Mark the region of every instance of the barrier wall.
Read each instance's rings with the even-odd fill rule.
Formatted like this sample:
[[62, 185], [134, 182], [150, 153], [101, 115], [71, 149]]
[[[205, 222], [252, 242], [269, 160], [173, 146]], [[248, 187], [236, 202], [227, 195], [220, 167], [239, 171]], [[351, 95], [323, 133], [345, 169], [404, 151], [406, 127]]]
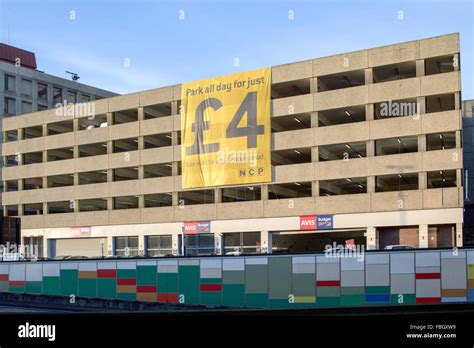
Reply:
[[474, 249], [460, 249], [455, 252], [448, 250], [437, 251], [429, 250], [380, 252], [366, 253], [362, 257], [328, 257], [323, 254], [277, 255], [149, 259], [16, 262], [0, 262], [0, 292], [10, 292], [130, 300], [262, 308], [304, 308], [418, 304], [452, 302], [474, 302]]

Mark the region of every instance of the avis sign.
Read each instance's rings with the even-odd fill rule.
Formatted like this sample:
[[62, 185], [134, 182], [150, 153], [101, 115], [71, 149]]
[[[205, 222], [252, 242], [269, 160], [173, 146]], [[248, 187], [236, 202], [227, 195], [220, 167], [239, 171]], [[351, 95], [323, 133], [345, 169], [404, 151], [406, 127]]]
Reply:
[[271, 129], [270, 124], [271, 68], [266, 68], [182, 84], [181, 101], [182, 99], [181, 116], [182, 143], [181, 147], [182, 163], [182, 187], [187, 188], [256, 183], [271, 181]]
[[310, 215], [306, 216], [300, 216], [300, 230], [313, 230], [328, 229], [332, 229], [333, 227], [333, 215]]
[[191, 222], [184, 222], [184, 227], [183, 225], [184, 233], [187, 234], [195, 234], [210, 233], [210, 221], [193, 221]]

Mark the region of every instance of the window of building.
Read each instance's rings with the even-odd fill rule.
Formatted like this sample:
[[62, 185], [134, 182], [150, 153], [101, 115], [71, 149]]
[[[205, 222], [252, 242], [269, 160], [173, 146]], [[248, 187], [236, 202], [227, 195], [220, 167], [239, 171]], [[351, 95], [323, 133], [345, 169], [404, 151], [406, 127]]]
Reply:
[[21, 84], [21, 93], [24, 97], [25, 96], [31, 97], [33, 93], [32, 92], [32, 81], [28, 80], [22, 79]]
[[113, 181], [114, 181], [138, 180], [138, 167], [128, 167], [126, 168], [119, 168], [113, 169]]
[[301, 95], [310, 93], [310, 86], [311, 82], [309, 78], [306, 79], [296, 80], [279, 83], [271, 85], [271, 98], [276, 99], [289, 97]]
[[72, 147], [68, 148], [63, 148], [57, 149], [47, 150], [47, 160], [48, 162], [72, 159], [74, 158], [74, 151]]
[[440, 150], [451, 149], [456, 147], [455, 132], [448, 132], [444, 133], [440, 133], [426, 134], [427, 151]]
[[18, 216], [18, 205], [6, 205], [4, 209], [6, 210], [7, 216], [11, 217]]
[[101, 143], [97, 143], [80, 145], [78, 146], [79, 156], [80, 158], [94, 156], [103, 155], [107, 154], [107, 144], [108, 143], [105, 142]]
[[91, 97], [90, 95], [82, 94], [81, 95], [81, 101], [82, 103], [86, 103], [91, 101]]
[[137, 209], [138, 207], [138, 196], [122, 196], [120, 197], [114, 197], [113, 200], [113, 208], [114, 210], [127, 209]]
[[37, 88], [38, 88], [37, 93], [38, 100], [39, 99], [45, 101], [49, 100], [48, 99], [48, 87], [47, 85], [42, 83], [38, 83]]
[[407, 136], [403, 137], [380, 139], [375, 141], [375, 152], [376, 156], [390, 155], [395, 154], [412, 153], [418, 151], [418, 136]]
[[8, 116], [12, 116], [16, 115], [16, 100], [12, 98], [5, 98], [4, 103], [4, 114]]
[[29, 178], [23, 179], [23, 190], [27, 190], [42, 189], [43, 187], [43, 178], [41, 177], [35, 177], [33, 178]]
[[456, 187], [456, 170], [442, 170], [438, 171], [427, 172], [427, 179], [428, 183], [427, 188], [439, 188], [452, 187]]
[[365, 105], [358, 105], [356, 106], [350, 106], [343, 108], [324, 110], [318, 112], [318, 123], [319, 127], [337, 125], [350, 123], [361, 122], [366, 120], [366, 110]]
[[37, 110], [39, 111], [43, 111], [48, 109], [49, 108], [45, 105], [38, 104], [37, 106]]
[[274, 184], [268, 185], [269, 199], [284, 199], [291, 198], [312, 197], [312, 186], [311, 182], [295, 182], [297, 183]]
[[101, 171], [79, 172], [79, 185], [83, 185], [101, 183], [106, 183], [107, 181], [107, 170], [106, 170]]
[[23, 154], [23, 164], [27, 165], [30, 164], [42, 163], [43, 161], [43, 156], [41, 151], [37, 152], [32, 152]]
[[79, 200], [79, 211], [81, 212], [94, 211], [103, 211], [107, 210], [107, 199], [103, 198], [99, 198], [95, 199], [89, 199]]
[[305, 163], [311, 163], [311, 148], [307, 148], [301, 148], [281, 150], [271, 152], [271, 164], [274, 166], [294, 164]]
[[48, 214], [70, 213], [74, 212], [74, 201], [59, 201], [55, 202], [48, 202], [47, 204], [48, 210]]
[[144, 195], [144, 204], [145, 208], [154, 207], [159, 207], [172, 206], [172, 194], [170, 193], [158, 193], [154, 194], [150, 194]]
[[49, 176], [47, 178], [47, 186], [48, 188], [61, 187], [70, 186], [74, 185], [74, 175], [72, 174], [61, 174], [63, 175], [59, 175]]
[[134, 151], [138, 150], [138, 139], [136, 138], [130, 138], [128, 139], [124, 139], [114, 140], [113, 143], [113, 153], [117, 153], [130, 151]]
[[215, 242], [213, 234], [197, 234], [193, 235], [185, 235], [185, 240], [184, 244], [186, 248], [186, 254], [191, 256], [204, 255], [213, 255], [215, 252]]
[[253, 201], [257, 200], [261, 200], [261, 190], [260, 186], [245, 186], [241, 187], [234, 187], [224, 188], [221, 190], [222, 198], [222, 203], [234, 202]]
[[33, 126], [24, 128], [23, 131], [23, 135], [24, 139], [28, 139], [42, 137], [43, 135], [43, 127], [40, 125], [36, 126]]
[[172, 174], [172, 164], [170, 163], [163, 163], [161, 164], [155, 164], [145, 165], [144, 168], [144, 178], [149, 178], [162, 177], [171, 176]]
[[396, 174], [377, 176], [376, 179], [376, 192], [388, 192], [393, 191], [414, 190], [418, 190], [418, 173], [405, 173], [401, 174]]
[[224, 246], [225, 254], [237, 253], [240, 254], [251, 254], [260, 252], [261, 241], [260, 236], [260, 232], [238, 232], [236, 233], [224, 233]]
[[350, 142], [352, 143], [347, 143], [327, 145], [323, 145], [319, 146], [319, 161], [345, 160], [353, 158], [363, 158], [367, 156], [366, 149], [366, 142]]
[[168, 103], [164, 103], [160, 104], [145, 106], [144, 109], [144, 118], [145, 120], [152, 119], [160, 117], [171, 116], [172, 112], [171, 104], [169, 101]]
[[121, 124], [125, 123], [138, 121], [138, 110], [136, 109], [128, 109], [130, 110], [125, 110], [117, 111], [113, 113], [112, 121], [113, 125]]
[[71, 132], [73, 132], [73, 120], [65, 120], [67, 121], [62, 121], [58, 122], [50, 123], [47, 124], [47, 135], [53, 135], [66, 133]]
[[13, 192], [18, 191], [18, 180], [7, 180], [6, 183], [5, 187], [4, 185], [5, 192]]
[[162, 134], [157, 134], [144, 136], [144, 148], [146, 149], [162, 147], [171, 146], [172, 144], [172, 137], [171, 133], [160, 133]]
[[33, 104], [29, 102], [22, 101], [21, 104], [21, 113], [24, 114], [32, 113], [33, 111]]
[[319, 183], [319, 195], [322, 196], [345, 195], [367, 193], [367, 178], [363, 177], [358, 177], [356, 178], [347, 178], [328, 180], [321, 180]]
[[10, 130], [6, 131], [6, 138], [7, 142], [17, 141], [18, 139], [18, 130], [14, 129], [16, 130]]
[[138, 236], [128, 236], [124, 237], [114, 237], [114, 243], [115, 247], [114, 254], [118, 256], [125, 257], [130, 257], [137, 256], [139, 255], [138, 248]]
[[147, 256], [153, 257], [160, 256], [173, 255], [172, 244], [172, 235], [159, 235], [157, 236], [147, 236], [145, 240], [146, 244]]
[[68, 90], [67, 93], [67, 101], [68, 103], [72, 103], [72, 104], [76, 103], [77, 93], [74, 91]]
[[373, 68], [373, 82], [375, 83], [386, 82], [396, 80], [411, 78], [416, 77], [416, 61], [408, 61], [410, 62], [405, 62], [388, 65], [376, 67]]
[[57, 103], [63, 104], [62, 93], [62, 89], [58, 87], [53, 87], [53, 103], [54, 105], [59, 104]]
[[16, 88], [15, 83], [15, 76], [7, 75], [5, 75], [4, 85], [4, 89], [7, 91], [11, 92], [15, 92]]
[[365, 84], [365, 72], [364, 68], [359, 70], [349, 71], [341, 73], [334, 74], [322, 76], [319, 76], [317, 80], [318, 88], [318, 92], [321, 92], [346, 88], [360, 86]]
[[184, 206], [188, 205], [203, 204], [209, 204], [214, 203], [214, 190], [194, 190], [192, 191], [186, 191], [178, 192], [178, 200], [179, 204]]
[[42, 215], [43, 213], [43, 203], [30, 203], [26, 204], [23, 204], [23, 215]]
[[433, 95], [425, 97], [426, 103], [426, 113], [439, 112], [447, 111], [451, 110], [455, 110], [455, 94], [444, 94], [440, 95]]
[[452, 55], [445, 56], [429, 58], [425, 60], [425, 75], [428, 76], [430, 75], [454, 71], [454, 56]]

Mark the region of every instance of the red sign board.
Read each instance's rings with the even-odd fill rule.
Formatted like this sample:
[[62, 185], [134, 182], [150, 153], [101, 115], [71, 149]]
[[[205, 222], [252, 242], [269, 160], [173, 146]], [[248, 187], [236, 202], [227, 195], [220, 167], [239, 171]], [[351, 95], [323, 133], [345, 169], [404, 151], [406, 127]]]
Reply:
[[315, 230], [316, 228], [316, 216], [314, 215], [310, 215], [308, 216], [300, 216], [300, 230]]

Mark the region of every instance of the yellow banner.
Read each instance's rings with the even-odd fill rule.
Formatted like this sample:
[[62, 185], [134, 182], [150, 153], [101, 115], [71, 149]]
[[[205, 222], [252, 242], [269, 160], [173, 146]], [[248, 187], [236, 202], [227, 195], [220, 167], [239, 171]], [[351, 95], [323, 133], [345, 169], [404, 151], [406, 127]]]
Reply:
[[182, 158], [182, 188], [191, 188], [226, 185], [257, 183], [271, 181], [271, 132], [270, 111], [271, 89], [271, 68], [266, 68], [182, 84], [182, 101], [181, 118], [182, 142], [181, 148]]

